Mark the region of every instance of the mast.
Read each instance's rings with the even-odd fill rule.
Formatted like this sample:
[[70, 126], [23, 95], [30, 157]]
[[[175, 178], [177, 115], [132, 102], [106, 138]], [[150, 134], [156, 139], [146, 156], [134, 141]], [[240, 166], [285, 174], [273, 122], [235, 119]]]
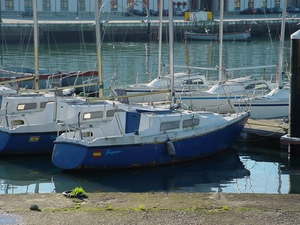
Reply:
[[159, 38], [158, 36], [159, 40], [159, 44], [158, 59], [158, 77], [162, 76], [161, 75], [161, 55], [162, 49], [161, 51], [162, 45], [162, 21], [163, 7], [162, 9], [163, 5], [163, 0], [160, 0], [159, 5], [160, 3], [159, 14]]
[[222, 60], [223, 36], [223, 25], [224, 9], [224, 0], [220, 0], [220, 17], [219, 34], [219, 64], [218, 68], [219, 72], [219, 82], [222, 82], [223, 78], [223, 64]]
[[34, 80], [34, 88], [35, 90], [39, 89], [39, 73], [38, 50], [38, 27], [37, 10], [37, 0], [33, 0], [33, 17], [34, 39], [34, 67], [35, 71]]
[[[103, 97], [103, 86], [102, 75], [102, 71], [101, 46], [101, 42], [100, 44], [101, 39], [100, 26], [99, 7], [98, 4], [98, 0], [94, 0], [95, 22], [96, 39], [97, 55], [98, 73], [98, 79], [99, 93], [99, 97]], [[101, 8], [100, 11], [102, 8], [101, 6]]]
[[281, 26], [281, 31], [280, 42], [279, 51], [278, 68], [278, 88], [282, 88], [283, 86], [283, 81], [282, 77], [283, 69], [283, 56], [284, 46], [285, 28], [286, 11], [287, 5], [287, 0], [284, 0], [283, 3], [282, 21]]
[[171, 109], [174, 108], [174, 100], [175, 96], [174, 87], [174, 50], [174, 34], [173, 29], [174, 31], [173, 24], [173, 1], [169, 0], [168, 3], [169, 1], [169, 52], [170, 70], [171, 87], [170, 96], [171, 94], [170, 103], [170, 107]]

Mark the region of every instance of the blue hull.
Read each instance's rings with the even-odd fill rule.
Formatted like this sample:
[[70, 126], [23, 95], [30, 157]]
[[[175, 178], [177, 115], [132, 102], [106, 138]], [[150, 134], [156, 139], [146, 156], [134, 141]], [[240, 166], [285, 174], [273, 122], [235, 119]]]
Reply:
[[236, 123], [214, 132], [190, 138], [178, 140], [173, 142], [175, 149], [175, 156], [169, 156], [166, 143], [155, 143], [140, 145], [134, 145], [102, 147], [91, 147], [80, 145], [72, 145], [69, 143], [56, 141], [54, 147], [52, 155], [52, 161], [55, 166], [64, 169], [111, 169], [135, 167], [160, 165], [173, 163], [205, 157], [214, 154], [227, 148], [235, 142], [243, 129], [248, 117]]
[[53, 150], [54, 142], [57, 136], [57, 132], [41, 133], [35, 133], [17, 134], [13, 134], [2, 132], [0, 132], [0, 154], [16, 154], [16, 153], [20, 154], [50, 152]]

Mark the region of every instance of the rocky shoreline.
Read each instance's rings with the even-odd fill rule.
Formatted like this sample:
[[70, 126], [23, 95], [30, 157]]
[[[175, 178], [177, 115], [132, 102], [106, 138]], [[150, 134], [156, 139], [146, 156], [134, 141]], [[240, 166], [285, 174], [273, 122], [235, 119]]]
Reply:
[[264, 224], [278, 224], [282, 225], [289, 224], [299, 224], [300, 220], [300, 195], [288, 194], [284, 195], [276, 194], [246, 194], [212, 193], [93, 193], [89, 194], [88, 198], [70, 198], [66, 197], [61, 193], [53, 193], [51, 194], [27, 194], [1, 195], [0, 200], [0, 224], [28, 224], [32, 225], [39, 224], [111, 224], [137, 224], [141, 225], [158, 224], [170, 224], [174, 225], [181, 224]]

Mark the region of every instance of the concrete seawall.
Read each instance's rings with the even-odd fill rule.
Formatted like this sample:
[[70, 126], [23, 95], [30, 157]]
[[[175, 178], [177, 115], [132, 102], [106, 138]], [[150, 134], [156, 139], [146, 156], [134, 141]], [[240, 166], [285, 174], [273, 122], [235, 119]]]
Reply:
[[[71, 20], [59, 18], [53, 18], [50, 20], [39, 20], [39, 35], [41, 43], [52, 42], [78, 42], [83, 40], [86, 42], [95, 42], [95, 29], [94, 22], [91, 18], [82, 21], [78, 20]], [[159, 20], [150, 18], [150, 20], [138, 20], [134, 19], [120, 20], [102, 21], [101, 26], [101, 33], [105, 42], [122, 41], [156, 41], [158, 37], [158, 32]], [[280, 18], [271, 18], [263, 20], [245, 19], [236, 20], [230, 19], [224, 20], [224, 32], [242, 31], [251, 29], [252, 35], [252, 40], [258, 38], [266, 37], [270, 35], [274, 37], [280, 36], [281, 22]], [[33, 41], [33, 22], [31, 18], [21, 20], [3, 20], [0, 38], [2, 43], [19, 43]], [[213, 33], [217, 33], [219, 28], [219, 20], [202, 22], [186, 21], [182, 19], [176, 19], [174, 22], [174, 36], [177, 41], [184, 41], [184, 31], [195, 31], [204, 32], [204, 28], [208, 29]], [[298, 30], [299, 19], [291, 18], [286, 21], [286, 35], [289, 35]], [[168, 35], [168, 20], [163, 19], [163, 41]]]

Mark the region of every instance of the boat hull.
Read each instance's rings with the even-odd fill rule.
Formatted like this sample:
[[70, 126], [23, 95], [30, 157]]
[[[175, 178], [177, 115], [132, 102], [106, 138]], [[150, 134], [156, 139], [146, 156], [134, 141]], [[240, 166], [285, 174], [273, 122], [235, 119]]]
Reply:
[[54, 141], [57, 136], [57, 131], [52, 131], [54, 132], [34, 133], [19, 133], [13, 134], [15, 133], [0, 132], [0, 153], [3, 154], [17, 154], [40, 153], [47, 152], [51, 153], [52, 149], [53, 151]]
[[[218, 41], [219, 39], [219, 34], [215, 34], [190, 32], [185, 32], [185, 38], [188, 39], [196, 40], [209, 41]], [[251, 41], [251, 33], [250, 31], [247, 31], [243, 32], [223, 33], [223, 40], [226, 41]]]
[[287, 101], [273, 101], [271, 102], [253, 102], [252, 104], [244, 103], [238, 104], [240, 103], [234, 103], [234, 106], [235, 110], [240, 111], [247, 109], [246, 110], [250, 109], [251, 114], [250, 118], [255, 119], [274, 119], [279, 118], [288, 117], [289, 107], [289, 102]]
[[[81, 85], [88, 82], [93, 83], [97, 83], [98, 79], [98, 71], [89, 70], [89, 71], [80, 72], [76, 72], [62, 73], [61, 72], [50, 74], [52, 73], [44, 73], [39, 75], [39, 89], [46, 89], [55, 86], [59, 85], [63, 87], [69, 87], [75, 85]], [[1, 77], [0, 81], [7, 82], [13, 78], [21, 78], [32, 77], [33, 79], [34, 73], [24, 73], [7, 71], [0, 71]], [[34, 80], [28, 80], [26, 81], [19, 81], [18, 84], [19, 87], [23, 88], [34, 89]], [[94, 92], [98, 90], [98, 87], [92, 86], [88, 86], [84, 88], [82, 87], [76, 87], [76, 92], [83, 92], [81, 91], [90, 92]]]
[[239, 120], [214, 132], [196, 134], [191, 138], [178, 139], [173, 141], [175, 152], [174, 156], [167, 151], [167, 142], [146, 143], [122, 145], [121, 144], [108, 146], [103, 146], [93, 147], [88, 145], [72, 144], [66, 142], [56, 140], [55, 143], [52, 155], [52, 161], [54, 165], [62, 169], [112, 169], [160, 165], [186, 161], [209, 156], [225, 149], [232, 145], [236, 141], [242, 130], [249, 116], [244, 116]]

